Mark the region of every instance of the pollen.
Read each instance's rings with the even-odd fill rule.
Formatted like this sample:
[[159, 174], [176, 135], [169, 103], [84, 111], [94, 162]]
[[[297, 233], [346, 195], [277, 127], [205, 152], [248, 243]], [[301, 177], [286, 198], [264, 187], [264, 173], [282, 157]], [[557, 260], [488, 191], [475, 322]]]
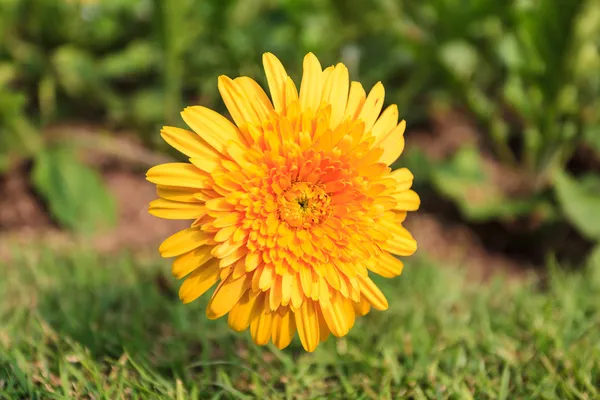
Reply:
[[327, 219], [331, 212], [331, 201], [329, 197], [322, 187], [308, 182], [296, 182], [288, 189], [277, 197], [278, 208], [278, 212], [280, 220], [286, 223], [291, 227], [296, 228], [309, 228], [322, 222]]

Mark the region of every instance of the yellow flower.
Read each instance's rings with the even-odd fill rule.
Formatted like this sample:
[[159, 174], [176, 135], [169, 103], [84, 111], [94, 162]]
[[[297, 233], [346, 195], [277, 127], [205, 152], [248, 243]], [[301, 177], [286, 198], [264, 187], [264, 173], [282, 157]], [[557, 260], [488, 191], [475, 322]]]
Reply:
[[300, 93], [276, 56], [268, 53], [262, 57], [272, 99], [249, 77], [218, 77], [218, 88], [234, 122], [203, 106], [187, 107], [180, 115], [193, 131], [165, 126], [160, 133], [166, 142], [190, 158], [190, 163], [171, 163], [150, 168], [146, 178], [157, 186], [158, 199], [150, 203], [150, 213], [160, 218], [193, 220], [191, 227], [173, 235], [160, 246], [162, 257], [174, 257], [172, 272], [176, 278], [186, 278], [178, 293], [184, 303], [193, 301], [217, 284], [206, 310], [208, 318], [215, 319], [227, 314], [230, 327], [238, 332], [250, 329], [255, 344], [264, 345], [271, 341], [280, 349], [287, 347], [297, 331], [304, 349], [311, 352], [332, 333], [336, 338], [346, 335], [358, 317], [367, 314], [371, 308], [387, 310], [388, 301], [369, 276], [369, 271], [388, 278], [400, 275], [404, 264], [393, 255], [407, 256], [416, 252], [416, 241], [402, 225], [408, 211], [416, 210], [420, 202], [418, 195], [410, 189], [414, 177], [405, 167], [392, 172], [388, 165], [397, 159], [404, 147], [405, 120], [398, 123], [398, 108], [392, 104], [381, 113], [384, 99], [384, 86], [379, 82], [366, 94], [359, 82], [350, 83], [348, 69], [341, 63], [323, 70], [317, 58], [311, 52], [305, 57]]

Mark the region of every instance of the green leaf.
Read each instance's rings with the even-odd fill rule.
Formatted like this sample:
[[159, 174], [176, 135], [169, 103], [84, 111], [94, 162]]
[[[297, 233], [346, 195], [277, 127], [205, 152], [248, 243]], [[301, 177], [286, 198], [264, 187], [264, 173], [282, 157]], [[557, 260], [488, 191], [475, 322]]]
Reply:
[[510, 70], [516, 70], [520, 68], [525, 61], [523, 58], [522, 53], [515, 35], [511, 33], [502, 38], [497, 48], [497, 52], [500, 59]]
[[414, 181], [415, 185], [418, 185], [426, 183], [430, 181], [433, 170], [436, 166], [434, 161], [429, 159], [427, 155], [423, 151], [416, 147], [412, 147], [407, 149], [405, 153], [396, 161], [392, 165], [393, 169], [404, 167], [408, 168], [414, 175]]
[[583, 235], [592, 240], [600, 240], [600, 177], [593, 175], [588, 175], [577, 180], [570, 176], [565, 171], [559, 171], [554, 178], [554, 187], [558, 201], [564, 213], [571, 224]]
[[67, 45], [58, 49], [53, 55], [52, 62], [57, 74], [58, 81], [68, 94], [72, 96], [76, 96], [89, 95], [101, 88], [101, 77], [97, 70], [94, 60], [87, 52], [72, 46]]
[[587, 144], [593, 148], [599, 158], [600, 156], [600, 126], [591, 126], [584, 131], [584, 140]]
[[32, 175], [32, 181], [36, 190], [42, 195], [47, 202], [50, 211], [54, 218], [69, 229], [85, 233], [90, 233], [96, 230], [114, 225], [116, 218], [116, 207], [113, 199], [105, 187], [99, 174], [92, 169], [78, 161], [74, 152], [66, 147], [53, 147], [40, 152], [35, 159]]
[[153, 124], [159, 124], [164, 117], [164, 108], [165, 96], [164, 92], [158, 89], [150, 88], [134, 93], [132, 96], [130, 108], [133, 117], [136, 122], [147, 126]]
[[598, 268], [600, 271], [600, 244], [597, 244], [592, 250], [589, 255], [587, 261], [588, 265], [592, 268]]
[[456, 204], [467, 219], [475, 221], [481, 221], [495, 219], [507, 219], [535, 213], [542, 220], [547, 220], [553, 217], [554, 211], [552, 207], [542, 195], [519, 199], [506, 196], [489, 176], [479, 153], [475, 147], [470, 146], [461, 148], [450, 160], [438, 164], [432, 171], [432, 184], [438, 191]]
[[160, 55], [156, 46], [149, 42], [143, 41], [135, 41], [119, 52], [113, 53], [103, 59], [100, 64], [100, 69], [105, 78], [115, 78], [134, 77], [141, 74], [149, 72], [156, 68], [160, 63]]
[[478, 54], [474, 47], [465, 41], [453, 41], [443, 45], [440, 49], [439, 57], [440, 57], [442, 63], [456, 76], [464, 80], [469, 79], [475, 71], [478, 65]]

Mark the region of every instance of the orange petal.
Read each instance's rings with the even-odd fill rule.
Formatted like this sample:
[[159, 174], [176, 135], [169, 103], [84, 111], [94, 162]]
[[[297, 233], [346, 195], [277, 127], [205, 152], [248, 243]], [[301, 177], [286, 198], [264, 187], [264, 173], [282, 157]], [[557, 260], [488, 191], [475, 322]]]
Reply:
[[228, 323], [231, 328], [232, 329], [240, 332], [246, 330], [249, 326], [251, 321], [259, 315], [257, 314], [263, 310], [258, 307], [264, 300], [262, 296], [259, 296], [261, 292], [255, 292], [248, 290], [242, 297], [238, 303], [234, 305], [228, 315]]
[[398, 276], [403, 272], [404, 263], [389, 253], [384, 251], [374, 260], [368, 264], [368, 269], [377, 274], [384, 277], [388, 278], [392, 278]]
[[272, 329], [272, 340], [275, 346], [281, 349], [286, 348], [291, 342], [296, 332], [296, 327], [294, 315], [287, 307], [284, 311], [279, 311], [273, 314]]
[[403, 120], [392, 130], [375, 145], [385, 149], [379, 161], [389, 165], [399, 158], [403, 151], [405, 144], [404, 133], [406, 126], [406, 122]]
[[388, 308], [388, 304], [387, 300], [383, 294], [373, 281], [369, 277], [363, 276], [358, 276], [361, 291], [361, 295], [376, 309], [381, 310], [385, 310]]
[[273, 314], [268, 307], [264, 304], [257, 304], [258, 310], [257, 314], [252, 320], [250, 325], [250, 329], [253, 340], [257, 345], [266, 345], [271, 338], [272, 330], [272, 324]]
[[321, 66], [316, 56], [312, 53], [308, 53], [304, 58], [303, 65], [303, 74], [300, 89], [300, 95], [299, 97], [300, 105], [304, 111], [311, 110], [315, 112], [320, 105], [322, 95], [323, 77]]
[[195, 133], [184, 129], [166, 126], [161, 129], [161, 135], [166, 142], [174, 148], [191, 158], [198, 160], [197, 167], [207, 172], [212, 172], [220, 163], [220, 156], [218, 152], [199, 136]]
[[210, 260], [214, 258], [211, 254], [211, 246], [201, 246], [201, 247], [179, 256], [172, 262], [172, 274], [178, 279], [182, 278], [195, 270]]
[[319, 344], [320, 338], [318, 313], [315, 308], [315, 304], [311, 299], [306, 299], [300, 308], [300, 309], [295, 312], [295, 320], [301, 342], [305, 350], [309, 352], [313, 352]]
[[285, 89], [286, 81], [288, 76], [283, 66], [277, 57], [270, 53], [265, 53], [263, 56], [263, 64], [275, 110], [280, 113], [285, 110]]
[[180, 288], [179, 292], [179, 296], [183, 303], [190, 303], [202, 295], [214, 285], [218, 281], [220, 270], [215, 259], [201, 268], [193, 272], [184, 282]]
[[193, 165], [185, 163], [168, 163], [155, 166], [148, 170], [146, 177], [148, 181], [157, 185], [184, 187], [188, 188], [205, 189], [211, 188], [211, 178]]
[[237, 127], [223, 116], [214, 111], [202, 106], [191, 106], [184, 109], [181, 115], [185, 122], [191, 128], [209, 144], [221, 154], [227, 154], [227, 144], [231, 141], [238, 143], [245, 143], [242, 135]]
[[250, 281], [248, 275], [245, 275], [240, 278], [234, 279], [230, 276], [219, 285], [211, 298], [206, 310], [207, 317], [210, 319], [216, 319], [221, 317], [230, 311], [234, 305], [238, 302], [244, 293], [249, 289]]
[[380, 113], [383, 106], [385, 91], [383, 85], [379, 81], [371, 90], [365, 101], [360, 113], [359, 118], [365, 122], [365, 132], [371, 131], [371, 130]]
[[168, 238], [160, 245], [159, 250], [162, 257], [168, 258], [180, 255], [195, 249], [209, 242], [210, 238], [208, 234], [198, 228], [188, 228], [174, 234]]
[[396, 126], [398, 122], [398, 107], [394, 104], [389, 106], [388, 106], [377, 120], [372, 130], [372, 134], [375, 138], [374, 146], [377, 146], [379, 142], [387, 136]]
[[151, 202], [149, 206], [149, 213], [157, 217], [165, 219], [179, 219], [183, 220], [187, 219], [194, 220], [206, 215], [206, 209], [202, 204], [194, 203], [188, 203], [173, 201], [162, 199], [158, 199]]

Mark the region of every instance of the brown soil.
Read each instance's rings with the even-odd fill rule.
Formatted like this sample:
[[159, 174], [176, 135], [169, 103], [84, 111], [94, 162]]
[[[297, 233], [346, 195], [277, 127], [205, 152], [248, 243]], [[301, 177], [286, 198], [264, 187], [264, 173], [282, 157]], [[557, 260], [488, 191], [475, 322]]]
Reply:
[[4, 177], [0, 177], [0, 257], [10, 254], [11, 249], [38, 243], [56, 248], [69, 248], [74, 245], [90, 245], [99, 252], [116, 252], [121, 250], [142, 251], [156, 251], [158, 245], [168, 236], [189, 225], [189, 221], [176, 221], [164, 220], [151, 216], [147, 211], [149, 202], [156, 198], [155, 186], [145, 180], [144, 170], [155, 164], [173, 161], [166, 157], [151, 153], [134, 141], [121, 138], [115, 140], [95, 134], [88, 126], [71, 126], [66, 129], [53, 128], [57, 131], [69, 131], [78, 138], [83, 147], [82, 157], [101, 172], [108, 188], [116, 200], [118, 209], [118, 219], [117, 226], [109, 232], [102, 232], [91, 238], [77, 237], [59, 229], [49, 216], [43, 202], [28, 185], [29, 167], [23, 164]]
[[431, 126], [426, 130], [407, 132], [406, 143], [407, 148], [416, 147], [423, 151], [431, 160], [440, 161], [447, 159], [452, 156], [462, 147], [470, 145], [478, 148], [481, 155], [484, 169], [491, 178], [493, 186], [502, 193], [508, 196], [528, 196], [532, 192], [534, 180], [521, 169], [514, 168], [506, 163], [500, 163], [487, 151], [483, 136], [473, 120], [469, 118], [463, 113], [453, 110], [442, 109], [433, 110], [431, 116]]
[[426, 255], [441, 265], [457, 268], [466, 276], [469, 281], [484, 282], [500, 275], [511, 281], [524, 279], [533, 273], [533, 266], [508, 257], [506, 255], [488, 250], [482, 243], [480, 239], [473, 231], [464, 225], [448, 222], [444, 222], [432, 214], [425, 212], [412, 213], [407, 219], [405, 226], [414, 236], [419, 246], [418, 253]]
[[[159, 219], [152, 216], [147, 212], [148, 203], [156, 197], [154, 187], [140, 176], [127, 171], [115, 171], [104, 174], [105, 181], [109, 189], [116, 199], [118, 207], [118, 222], [113, 231], [101, 233], [91, 238], [91, 246], [98, 251], [105, 252], [116, 252], [121, 250], [144, 251], [155, 249], [165, 238], [190, 224], [185, 221], [171, 221]], [[40, 243], [60, 248], [64, 247], [68, 248], [74, 244], [89, 245], [90, 239], [77, 238], [57, 228], [44, 213], [43, 205], [31, 192], [23, 191], [19, 193], [13, 192], [12, 196], [15, 203], [28, 205], [16, 207], [20, 210], [18, 214], [0, 214], [0, 224], [3, 228], [0, 232], [0, 256], [6, 255], [13, 246], [25, 246], [34, 243]], [[0, 188], [0, 197], [4, 189]]]

